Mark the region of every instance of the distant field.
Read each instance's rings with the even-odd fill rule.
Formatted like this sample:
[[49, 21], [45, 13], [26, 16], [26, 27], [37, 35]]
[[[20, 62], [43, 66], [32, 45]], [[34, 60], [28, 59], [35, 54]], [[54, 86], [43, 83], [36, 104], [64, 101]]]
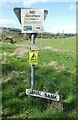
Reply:
[[43, 47], [44, 46], [50, 46], [50, 47], [62, 49], [67, 50], [76, 50], [76, 37], [68, 37], [70, 38], [57, 39], [47, 39], [37, 40], [37, 43], [41, 43]]
[[[35, 43], [36, 44], [41, 44], [42, 47], [49, 47], [56, 48], [60, 49], [65, 50], [75, 51], [76, 49], [76, 37], [68, 37], [70, 38], [57, 39], [59, 38], [53, 39], [55, 38], [49, 39], [42, 39], [44, 38], [40, 39], [36, 38]], [[32, 44], [31, 43], [28, 39], [28, 41], [23, 41], [22, 43], [28, 44]]]

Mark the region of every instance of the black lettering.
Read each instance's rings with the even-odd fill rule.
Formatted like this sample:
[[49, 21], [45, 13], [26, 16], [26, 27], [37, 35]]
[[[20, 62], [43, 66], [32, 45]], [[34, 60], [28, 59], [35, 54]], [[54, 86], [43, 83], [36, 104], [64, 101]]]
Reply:
[[55, 95], [51, 95], [52, 100], [53, 99], [56, 99], [57, 101], [57, 96]]
[[47, 97], [47, 93], [45, 93], [45, 97]]
[[36, 91], [34, 89], [32, 94], [36, 94]]
[[35, 14], [35, 11], [30, 11], [31, 14]]
[[28, 90], [27, 92], [28, 94], [32, 94], [33, 92], [33, 90]]
[[40, 27], [36, 27], [36, 29], [40, 29]]
[[40, 94], [42, 93], [38, 91], [38, 95], [41, 96], [43, 95]]
[[33, 17], [40, 17], [40, 15], [27, 15], [25, 16], [30, 18]]
[[50, 95], [49, 94], [46, 96], [50, 98]]
[[37, 91], [37, 95], [40, 95], [39, 92], [40, 91]]
[[41, 96], [41, 93], [38, 91], [34, 91], [34, 94]]
[[57, 96], [56, 95], [48, 94], [50, 93], [46, 93], [44, 94], [46, 98], [50, 98], [56, 100], [57, 100]]

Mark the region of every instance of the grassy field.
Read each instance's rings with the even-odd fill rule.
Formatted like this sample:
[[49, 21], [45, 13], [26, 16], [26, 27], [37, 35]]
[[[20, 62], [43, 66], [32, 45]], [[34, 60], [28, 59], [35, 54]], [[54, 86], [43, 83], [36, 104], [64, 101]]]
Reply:
[[[42, 38], [38, 39], [38, 37], [35, 41], [35, 44], [41, 44], [42, 47], [49, 47], [56, 48], [64, 50], [68, 50], [73, 51], [74, 50], [75, 52], [76, 48], [76, 37], [67, 37], [69, 38], [65, 38], [59, 39], [60, 38], [54, 39], [56, 38], [48, 39], [42, 39], [44, 38], [40, 39]], [[21, 43], [25, 44], [29, 44], [32, 43], [28, 40], [29, 41], [24, 41]]]
[[[76, 38], [74, 37], [69, 38], [57, 39], [51, 39], [49, 40], [45, 39], [47, 40], [43, 39], [40, 41], [39, 40], [36, 42], [41, 43], [41, 45], [45, 46], [49, 46], [50, 47], [62, 49], [67, 50], [75, 50], [76, 48]], [[72, 41], [72, 42], [71, 43], [71, 41]], [[57, 44], [56, 45], [56, 43], [57, 43]]]
[[23, 119], [30, 118], [54, 118], [52, 119], [59, 118], [77, 118], [78, 116], [77, 111], [78, 105], [77, 107], [76, 88], [76, 56], [75, 52], [73, 53], [76, 49], [76, 39], [77, 38], [73, 37], [72, 38], [58, 39], [36, 39], [36, 44], [41, 44], [42, 48], [39, 52], [39, 61], [38, 65], [35, 66], [35, 89], [37, 90], [44, 91], [52, 93], [59, 91], [60, 97], [61, 95], [61, 100], [63, 104], [63, 110], [60, 110], [52, 101], [40, 98], [27, 96], [25, 93], [25, 90], [30, 88], [31, 86], [30, 82], [31, 80], [30, 76], [31, 72], [30, 70], [31, 70], [28, 59], [28, 51], [25, 47], [30, 44], [30, 41], [21, 41], [23, 42], [18, 41], [17, 43], [13, 44], [8, 44], [2, 43], [2, 50], [4, 54], [3, 54], [1, 59], [2, 63], [2, 72], [3, 76], [2, 81], [2, 115], [4, 119], [11, 118], [19, 118]]

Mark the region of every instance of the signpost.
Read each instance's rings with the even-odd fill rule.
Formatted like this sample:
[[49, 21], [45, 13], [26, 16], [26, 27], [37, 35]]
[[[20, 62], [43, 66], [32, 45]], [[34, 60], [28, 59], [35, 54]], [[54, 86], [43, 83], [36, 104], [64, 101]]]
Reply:
[[31, 66], [31, 89], [26, 89], [26, 94], [32, 96], [39, 97], [43, 98], [48, 99], [59, 102], [60, 101], [60, 97], [59, 94], [56, 93], [54, 94], [41, 91], [34, 90], [34, 80], [35, 82], [34, 77], [34, 65], [38, 64], [38, 51], [34, 51], [36, 50], [40, 50], [40, 46], [35, 46], [35, 40], [37, 33], [43, 32], [43, 23], [48, 13], [48, 11], [46, 10], [40, 9], [36, 9], [20, 8], [14, 8], [14, 11], [18, 19], [22, 26], [22, 33], [26, 33], [30, 34], [31, 42], [31, 44], [29, 54], [29, 63]]
[[[35, 50], [32, 46], [36, 45], [35, 44], [35, 37], [37, 33], [42, 32], [43, 32], [43, 23], [48, 13], [48, 12], [47, 10], [39, 9], [25, 8], [14, 8], [14, 11], [18, 19], [22, 26], [22, 33], [26, 33], [30, 34], [31, 41], [32, 47], [31, 45], [31, 50], [33, 50], [29, 52], [29, 63], [31, 66], [31, 88], [33, 91], [34, 87], [34, 65], [37, 64], [38, 64], [38, 51], [35, 51]], [[37, 48], [39, 48], [38, 46]]]

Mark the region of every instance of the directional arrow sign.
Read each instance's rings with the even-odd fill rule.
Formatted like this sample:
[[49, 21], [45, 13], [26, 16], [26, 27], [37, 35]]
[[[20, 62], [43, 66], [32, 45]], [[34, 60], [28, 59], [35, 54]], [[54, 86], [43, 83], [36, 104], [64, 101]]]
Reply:
[[39, 9], [24, 8], [14, 8], [14, 11], [18, 19], [22, 26], [22, 33], [36, 33], [44, 31], [43, 30], [43, 22], [45, 19], [48, 13], [48, 11], [47, 10]]

